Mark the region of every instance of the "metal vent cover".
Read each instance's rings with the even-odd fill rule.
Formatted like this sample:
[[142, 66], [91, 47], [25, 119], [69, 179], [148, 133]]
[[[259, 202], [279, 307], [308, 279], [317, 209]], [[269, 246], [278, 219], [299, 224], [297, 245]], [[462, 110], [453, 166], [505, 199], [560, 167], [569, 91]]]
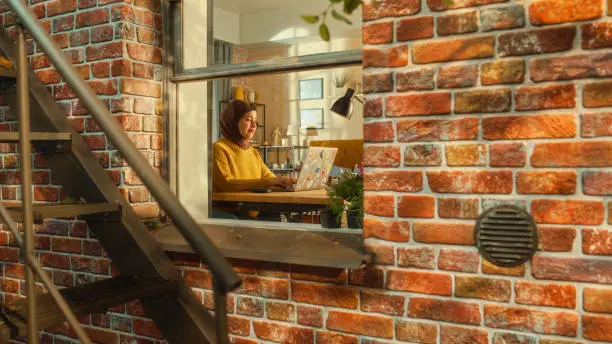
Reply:
[[475, 242], [482, 256], [490, 262], [498, 266], [507, 267], [511, 267], [520, 265], [532, 258], [538, 247], [538, 234], [536, 226], [531, 215], [524, 210], [515, 206], [505, 205], [498, 205], [487, 210], [481, 214], [476, 223], [474, 234]]

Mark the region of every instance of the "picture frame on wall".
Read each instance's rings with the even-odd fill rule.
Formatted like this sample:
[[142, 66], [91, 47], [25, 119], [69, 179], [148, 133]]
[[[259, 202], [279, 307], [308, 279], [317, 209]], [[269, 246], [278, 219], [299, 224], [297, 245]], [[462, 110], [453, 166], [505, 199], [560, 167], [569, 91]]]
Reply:
[[300, 109], [300, 129], [324, 129], [324, 112], [322, 108], [312, 108], [310, 109]]
[[314, 78], [316, 79], [299, 80], [299, 100], [323, 99], [323, 78]]

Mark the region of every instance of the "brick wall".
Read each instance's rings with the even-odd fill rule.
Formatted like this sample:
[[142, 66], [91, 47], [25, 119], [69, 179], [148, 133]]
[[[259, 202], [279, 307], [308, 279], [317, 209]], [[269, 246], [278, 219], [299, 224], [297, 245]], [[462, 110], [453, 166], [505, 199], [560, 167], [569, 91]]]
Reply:
[[[30, 7], [58, 44], [68, 55], [80, 74], [99, 95], [153, 166], [162, 168], [162, 131], [163, 119], [157, 110], [161, 91], [161, 25], [160, 4], [159, 0], [54, 0], [50, 1], [30, 0]], [[156, 217], [159, 208], [131, 169], [127, 167], [74, 93], [62, 80], [45, 54], [29, 38], [28, 47], [31, 66], [57, 100], [76, 130], [80, 132], [92, 150], [140, 215], [144, 217]], [[47, 220], [41, 225], [35, 225], [38, 258], [58, 286], [65, 287], [88, 283], [111, 275], [114, 270], [110, 261], [83, 221]], [[150, 320], [143, 317], [142, 308], [136, 303], [115, 308], [108, 314], [95, 314], [82, 320], [83, 324], [91, 325], [88, 330], [93, 339], [102, 343], [136, 343], [138, 335], [151, 335]], [[24, 296], [23, 266], [19, 257], [19, 252], [6, 231], [0, 231], [0, 291], [5, 301]], [[21, 199], [20, 180], [18, 176], [18, 157], [15, 144], [0, 144], [1, 161], [0, 182], [3, 202]], [[43, 157], [37, 155], [32, 166], [35, 201], [57, 202], [64, 198], [60, 187], [54, 184], [51, 171], [47, 169]], [[42, 343], [77, 343], [74, 334], [66, 326], [42, 333]], [[0, 22], [13, 36], [15, 18], [4, 2], [0, 0]], [[6, 106], [0, 106], [0, 119], [3, 130], [16, 129], [16, 115]]]
[[[491, 343], [573, 344], [591, 342], [612, 342], [612, 231], [611, 172], [612, 160], [612, 78], [612, 1], [594, 0], [455, 0], [451, 9], [443, 0], [385, 0], [380, 8], [367, 1], [364, 7], [364, 88], [368, 93], [364, 134], [366, 141], [366, 244], [376, 255], [376, 265], [356, 271], [234, 260], [235, 269], [245, 278], [243, 287], [229, 297], [230, 329], [235, 344], [268, 342], [373, 344], [407, 342], [454, 344]], [[515, 268], [500, 268], [482, 260], [473, 244], [473, 221], [483, 209], [506, 201], [529, 209], [538, 223], [541, 250], [531, 263]], [[81, 222], [50, 221], [37, 230], [40, 258], [60, 286], [81, 283], [110, 274], [110, 263]], [[160, 336], [137, 302], [83, 319], [96, 340], [103, 343], [160, 343]], [[119, 113], [138, 117], [138, 128], [145, 129], [144, 118], [155, 118], [152, 104], [144, 114], [135, 109], [137, 101], [158, 95], [155, 83], [141, 83], [136, 51], [128, 52], [134, 33], [120, 34], [121, 56], [112, 57], [118, 94], [109, 97]], [[212, 308], [211, 276], [193, 255], [170, 254], [207, 308]], [[9, 300], [24, 286], [16, 248], [2, 245], [2, 294]], [[126, 23], [155, 27], [155, 7], [141, 7], [142, 3], [101, 4], [95, 6], [120, 14]], [[65, 327], [43, 334], [46, 343], [75, 343], [74, 334]], [[87, 116], [81, 117], [73, 100], [64, 101], [71, 117], [89, 135]], [[52, 25], [65, 26], [74, 11], [49, 19]], [[3, 146], [5, 168], [16, 158]], [[129, 171], [109, 164], [124, 173], [126, 188], [140, 189], [128, 182]], [[44, 14], [53, 2], [31, 5]], [[41, 169], [39, 185], [49, 184], [47, 171]], [[3, 182], [9, 196], [16, 182]], [[106, 56], [112, 49], [89, 50]], [[0, 237], [4, 245], [9, 240], [4, 231]]]

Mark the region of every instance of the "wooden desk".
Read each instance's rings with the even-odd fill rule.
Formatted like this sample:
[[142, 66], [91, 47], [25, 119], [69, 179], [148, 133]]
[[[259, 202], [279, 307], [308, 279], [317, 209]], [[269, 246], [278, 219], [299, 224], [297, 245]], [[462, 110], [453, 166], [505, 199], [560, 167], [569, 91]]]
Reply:
[[266, 208], [273, 210], [284, 211], [312, 211], [324, 208], [328, 201], [328, 196], [326, 190], [316, 190], [293, 192], [276, 192], [264, 193], [242, 192], [212, 192], [212, 198], [213, 202], [228, 203], [236, 203], [243, 208], [259, 210]]

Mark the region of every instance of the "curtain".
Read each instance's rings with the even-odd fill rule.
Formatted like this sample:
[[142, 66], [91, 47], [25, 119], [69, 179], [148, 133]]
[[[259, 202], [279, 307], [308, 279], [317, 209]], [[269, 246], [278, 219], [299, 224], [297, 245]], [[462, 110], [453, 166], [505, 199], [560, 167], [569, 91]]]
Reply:
[[[225, 79], [213, 80], [213, 129], [212, 127], [213, 143], [219, 139], [219, 125], [218, 127], [219, 114], [224, 109], [220, 107], [219, 102], [223, 100], [230, 100], [232, 97], [232, 86], [230, 78], [223, 78]], [[214, 39], [214, 58], [213, 63], [214, 65], [223, 64], [231, 64], [233, 57], [233, 44], [220, 40]]]

